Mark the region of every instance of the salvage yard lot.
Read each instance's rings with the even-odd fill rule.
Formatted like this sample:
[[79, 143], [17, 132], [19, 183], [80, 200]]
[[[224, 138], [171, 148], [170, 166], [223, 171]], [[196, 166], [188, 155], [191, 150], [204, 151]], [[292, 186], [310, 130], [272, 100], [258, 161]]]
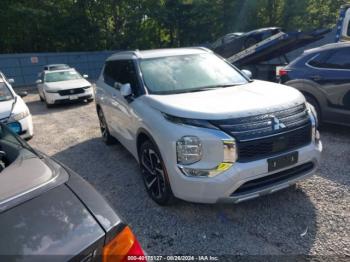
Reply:
[[350, 255], [350, 128], [335, 126], [325, 126], [321, 131], [324, 148], [323, 159], [320, 169], [315, 176], [293, 187], [271, 195], [239, 204], [222, 204], [212, 205], [194, 204], [181, 201], [170, 207], [160, 207], [147, 196], [143, 186], [137, 163], [129, 153], [119, 144], [108, 147], [101, 140], [94, 102], [89, 104], [84, 103], [60, 106], [49, 109], [39, 99], [38, 94], [32, 93], [25, 99], [33, 116], [35, 137], [29, 143], [34, 147], [64, 163], [91, 183], [97, 190], [103, 194], [117, 211], [132, 227], [148, 255], [172, 255], [176, 254], [199, 255], [230, 255], [293, 255], [297, 254], [338, 255]]

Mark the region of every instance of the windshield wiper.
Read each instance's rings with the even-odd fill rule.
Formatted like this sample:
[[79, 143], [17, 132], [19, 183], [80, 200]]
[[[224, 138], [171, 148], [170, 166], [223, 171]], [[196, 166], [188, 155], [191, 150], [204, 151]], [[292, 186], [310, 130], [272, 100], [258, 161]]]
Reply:
[[184, 91], [185, 92], [197, 92], [209, 90], [213, 90], [216, 89], [230, 87], [238, 85], [236, 84], [226, 84], [222, 85], [217, 85], [205, 86], [197, 88], [191, 89]]

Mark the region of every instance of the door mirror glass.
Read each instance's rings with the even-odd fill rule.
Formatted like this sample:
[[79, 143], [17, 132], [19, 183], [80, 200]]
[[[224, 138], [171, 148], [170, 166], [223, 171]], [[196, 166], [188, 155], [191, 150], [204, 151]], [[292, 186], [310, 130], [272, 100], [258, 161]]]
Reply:
[[41, 78], [40, 80], [39, 78], [37, 81], [36, 79], [36, 84], [41, 84], [42, 82]]
[[131, 95], [132, 93], [131, 85], [128, 83], [121, 85], [120, 90], [120, 92], [123, 97], [127, 97]]
[[252, 79], [252, 72], [249, 70], [244, 69], [242, 70], [241, 70], [244, 75], [250, 79]]

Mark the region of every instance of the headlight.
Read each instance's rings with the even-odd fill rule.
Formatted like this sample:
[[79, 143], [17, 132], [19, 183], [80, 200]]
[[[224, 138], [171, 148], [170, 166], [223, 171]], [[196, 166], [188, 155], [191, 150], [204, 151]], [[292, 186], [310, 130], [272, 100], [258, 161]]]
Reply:
[[18, 121], [28, 116], [29, 116], [29, 111], [27, 110], [24, 111], [17, 114], [11, 114], [9, 119], [8, 122], [13, 122]]
[[87, 86], [83, 87], [83, 89], [88, 89], [92, 87], [93, 86]]
[[312, 128], [312, 141], [314, 142], [318, 142], [316, 141], [320, 140], [320, 134], [318, 130], [317, 131], [318, 125], [318, 118], [317, 113], [315, 109], [311, 104], [307, 103], [308, 112], [311, 120]]
[[223, 140], [223, 162], [222, 162], [216, 167], [212, 169], [197, 169], [179, 165], [180, 170], [187, 176], [200, 177], [214, 177], [231, 168], [236, 161], [237, 159], [237, 153], [235, 140]]
[[164, 118], [173, 123], [183, 125], [187, 125], [205, 128], [214, 129], [219, 129], [207, 121], [206, 120], [196, 119], [183, 118], [170, 115], [163, 113]]
[[180, 164], [187, 165], [192, 164], [201, 160], [202, 156], [202, 145], [198, 137], [192, 136], [185, 136], [176, 142], [177, 162]]
[[50, 93], [57, 93], [61, 90], [57, 89], [45, 89], [45, 92]]

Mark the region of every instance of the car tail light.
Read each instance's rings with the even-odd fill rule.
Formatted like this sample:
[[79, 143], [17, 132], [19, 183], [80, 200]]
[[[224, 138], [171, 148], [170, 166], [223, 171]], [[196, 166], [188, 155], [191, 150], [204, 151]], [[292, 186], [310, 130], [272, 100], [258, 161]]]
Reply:
[[280, 77], [283, 76], [288, 75], [288, 70], [287, 70], [283, 68], [282, 67], [279, 71], [279, 75]]
[[103, 252], [103, 262], [122, 262], [129, 261], [128, 256], [137, 256], [139, 261], [147, 261], [144, 257], [144, 253], [140, 244], [133, 233], [130, 228], [126, 226], [121, 232], [104, 247]]

